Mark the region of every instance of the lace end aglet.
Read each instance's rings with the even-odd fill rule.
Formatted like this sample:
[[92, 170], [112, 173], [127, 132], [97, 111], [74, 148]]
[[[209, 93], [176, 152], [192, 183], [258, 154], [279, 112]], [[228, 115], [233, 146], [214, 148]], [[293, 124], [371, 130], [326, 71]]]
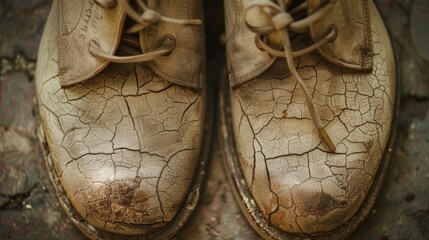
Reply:
[[336, 148], [336, 147], [333, 143], [331, 139], [327, 133], [324, 128], [320, 128], [322, 129], [319, 129], [320, 134], [322, 139], [326, 144], [328, 148], [331, 152], [335, 152]]

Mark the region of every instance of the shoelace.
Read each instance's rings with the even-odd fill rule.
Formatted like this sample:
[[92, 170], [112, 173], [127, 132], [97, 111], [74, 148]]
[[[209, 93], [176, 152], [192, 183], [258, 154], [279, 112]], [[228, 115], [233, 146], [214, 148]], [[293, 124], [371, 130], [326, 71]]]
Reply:
[[[306, 54], [322, 46], [335, 38], [336, 32], [334, 28], [329, 30], [325, 37], [306, 48], [298, 51], [292, 51], [290, 36], [289, 31], [297, 33], [306, 32], [309, 26], [320, 19], [328, 13], [332, 8], [334, 1], [330, 1], [319, 9], [305, 18], [297, 21], [293, 19], [292, 14], [306, 8], [306, 1], [289, 12], [286, 11], [294, 0], [276, 0], [277, 4], [269, 0], [253, 0], [244, 8], [245, 23], [250, 30], [256, 34], [256, 42], [259, 48], [276, 57], [285, 57], [289, 69], [297, 82], [304, 93], [309, 111], [314, 124], [319, 131], [321, 137], [331, 152], [335, 152], [335, 146], [325, 129], [318, 113], [315, 108], [309, 91], [297, 70], [293, 58]], [[255, 26], [250, 24], [247, 17], [250, 9], [258, 8], [269, 17], [271, 24], [263, 26]], [[274, 49], [262, 40], [265, 35], [274, 32], [281, 34], [281, 39], [283, 47], [283, 51]]]
[[[162, 22], [186, 26], [197, 25], [203, 23], [198, 19], [177, 19], [164, 16], [154, 10], [148, 8], [148, 6], [141, 0], [134, 0], [139, 11], [143, 12], [140, 14], [132, 8], [128, 0], [93, 0], [99, 5], [105, 9], [110, 10], [115, 8], [119, 4], [123, 7], [126, 14], [137, 23], [133, 25], [125, 32], [130, 34], [140, 32], [152, 24]], [[175, 39], [171, 36], [167, 35], [159, 41], [159, 47], [156, 49], [146, 53], [129, 56], [117, 56], [109, 54], [102, 50], [98, 43], [94, 40], [90, 42], [89, 51], [93, 56], [112, 62], [119, 63], [137, 63], [151, 61], [158, 57], [167, 55], [171, 53], [175, 47]], [[139, 46], [138, 39], [136, 42], [131, 36], [123, 36], [123, 40], [128, 41], [130, 45]]]

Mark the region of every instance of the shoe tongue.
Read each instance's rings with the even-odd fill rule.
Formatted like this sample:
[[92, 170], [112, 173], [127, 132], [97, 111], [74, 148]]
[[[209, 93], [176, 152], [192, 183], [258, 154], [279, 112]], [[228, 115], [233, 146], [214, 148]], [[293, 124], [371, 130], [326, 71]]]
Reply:
[[119, 44], [120, 38], [125, 17], [124, 11], [119, 3], [112, 11], [104, 9], [92, 1], [82, 0], [59, 0], [58, 9], [59, 16], [58, 23], [58, 51], [59, 57], [60, 83], [63, 87], [72, 85], [90, 79], [105, 68], [109, 64], [106, 60], [99, 59], [91, 55], [88, 49], [91, 41], [95, 40], [106, 53], [113, 54], [116, 50]]

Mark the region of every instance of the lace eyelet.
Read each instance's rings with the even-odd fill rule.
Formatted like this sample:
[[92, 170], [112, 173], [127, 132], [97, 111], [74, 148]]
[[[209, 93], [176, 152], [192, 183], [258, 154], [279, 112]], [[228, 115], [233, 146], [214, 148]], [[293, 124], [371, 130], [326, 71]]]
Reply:
[[168, 35], [164, 35], [158, 42], [159, 47], [167, 45], [169, 45], [169, 51], [166, 55], [165, 53], [166, 56], [171, 54], [175, 48], [176, 46], [176, 38], [171, 34], [166, 34]]
[[338, 29], [336, 25], [334, 24], [332, 24], [328, 26], [326, 33], [326, 35], [328, 35], [332, 32], [333, 32], [333, 36], [329, 39], [328, 43], [333, 43], [336, 39], [338, 35]]
[[260, 45], [260, 41], [264, 42], [268, 45], [269, 42], [268, 37], [268, 36], [264, 34], [262, 35], [256, 34], [255, 37], [255, 44], [258, 49], [262, 52], [266, 52], [266, 50]]

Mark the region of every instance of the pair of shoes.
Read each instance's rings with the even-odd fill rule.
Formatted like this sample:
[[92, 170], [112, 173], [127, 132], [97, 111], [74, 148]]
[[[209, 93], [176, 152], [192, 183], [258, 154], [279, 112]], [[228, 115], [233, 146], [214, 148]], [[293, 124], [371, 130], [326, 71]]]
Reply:
[[[212, 87], [205, 80], [205, 48], [202, 0], [154, 1], [132, 0], [56, 0], [53, 4], [40, 45], [36, 75], [36, 84], [41, 124], [39, 135], [51, 178], [62, 206], [74, 224], [92, 239], [169, 239], [183, 226], [197, 204], [202, 185], [211, 131]], [[352, 232], [368, 213], [379, 190], [389, 158], [389, 139], [395, 114], [396, 84], [394, 58], [386, 30], [375, 6], [371, 0], [329, 1], [307, 0], [225, 0], [226, 30], [229, 82], [223, 81], [221, 100], [221, 137], [225, 163], [238, 202], [252, 227], [265, 239], [343, 238]]]

